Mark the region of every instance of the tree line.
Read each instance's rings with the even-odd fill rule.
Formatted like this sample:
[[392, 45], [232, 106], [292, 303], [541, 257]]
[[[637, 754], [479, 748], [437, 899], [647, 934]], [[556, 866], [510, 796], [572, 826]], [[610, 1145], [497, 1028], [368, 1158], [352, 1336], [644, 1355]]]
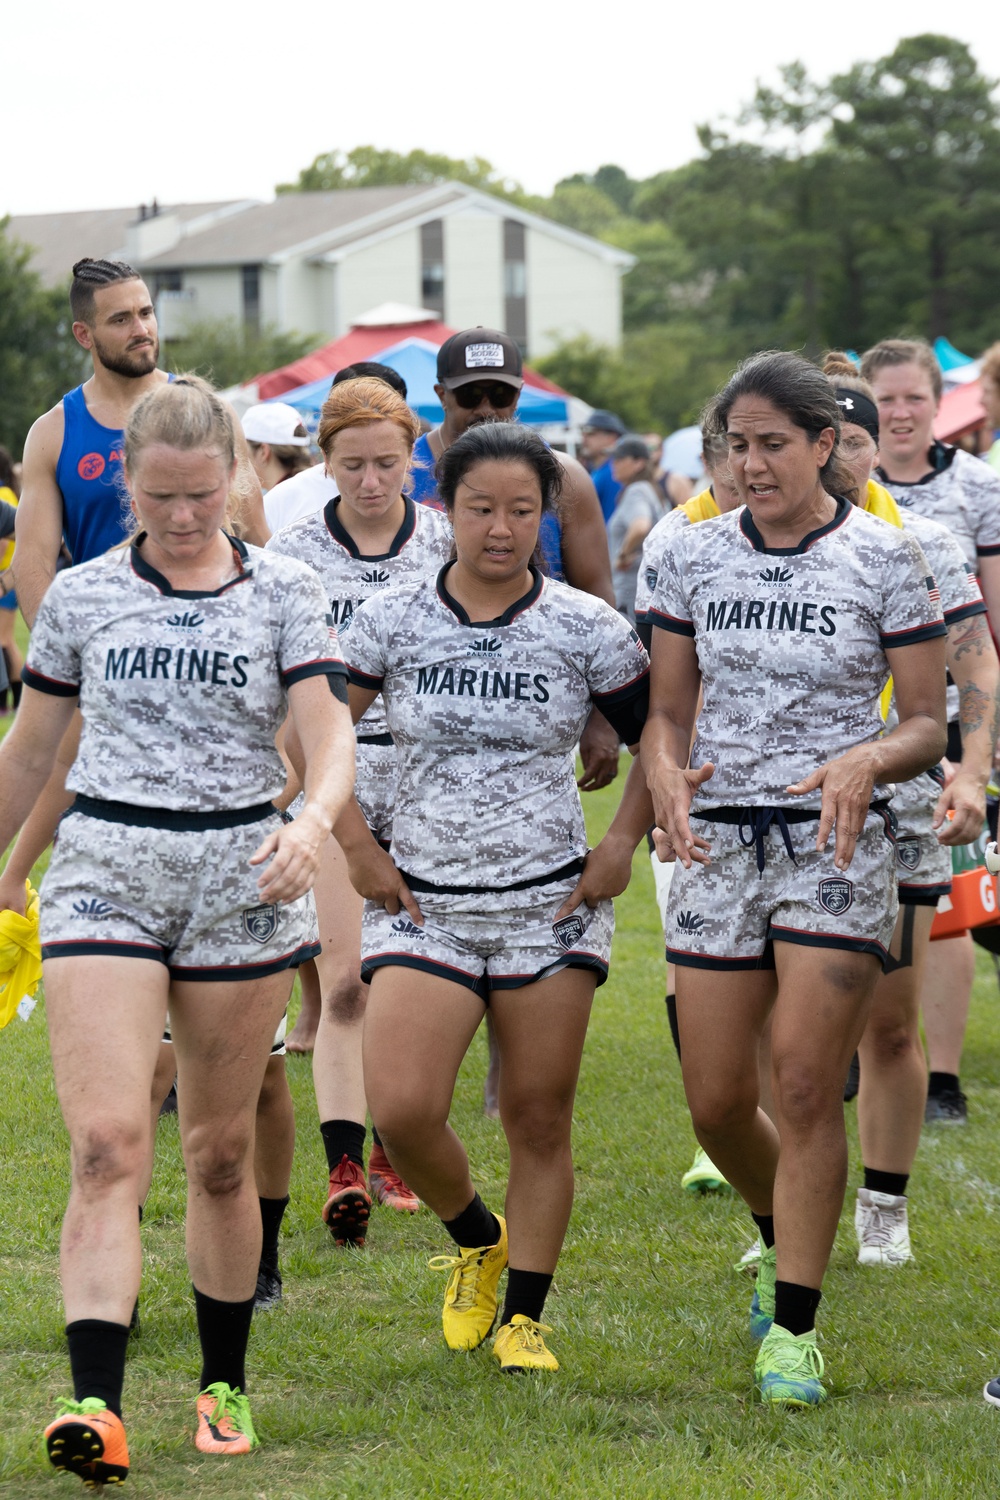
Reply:
[[[619, 352], [576, 339], [537, 363], [542, 371], [593, 404], [617, 410], [634, 429], [668, 429], [695, 419], [701, 404], [745, 353], [768, 347], [798, 348], [812, 355], [829, 346], [863, 348], [879, 338], [899, 334], [944, 335], [973, 354], [1000, 336], [1000, 112], [995, 83], [982, 74], [968, 45], [947, 36], [927, 34], [902, 40], [891, 53], [820, 82], [796, 62], [782, 68], [778, 88], [761, 87], [737, 115], [700, 126], [698, 156], [680, 168], [636, 180], [614, 163], [563, 179], [547, 198], [529, 194], [482, 157], [458, 159], [418, 150], [403, 154], [367, 146], [323, 153], [278, 193], [461, 180], [633, 253], [639, 261], [623, 282], [625, 337]], [[75, 358], [62, 295], [44, 292], [20, 248], [0, 233], [0, 439], [18, 450], [30, 419], [62, 393]], [[231, 383], [303, 353], [317, 338], [268, 330], [252, 343], [237, 326], [215, 325], [197, 330], [176, 353], [188, 367], [210, 368], [219, 384]]]

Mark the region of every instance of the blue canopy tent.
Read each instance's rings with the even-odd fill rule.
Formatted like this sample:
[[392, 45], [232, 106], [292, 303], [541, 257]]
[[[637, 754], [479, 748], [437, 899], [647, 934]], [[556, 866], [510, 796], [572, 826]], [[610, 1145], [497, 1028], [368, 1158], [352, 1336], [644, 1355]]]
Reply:
[[[414, 412], [426, 421], [437, 423], [443, 419], [443, 411], [433, 388], [437, 378], [437, 346], [419, 338], [411, 337], [378, 352], [373, 358], [397, 371], [407, 383], [408, 403]], [[569, 415], [565, 398], [526, 384], [522, 388], [517, 408], [517, 419], [529, 425], [567, 424]], [[274, 398], [292, 406], [301, 413], [306, 426], [313, 432], [317, 427], [322, 406], [330, 390], [333, 377], [325, 377]]]

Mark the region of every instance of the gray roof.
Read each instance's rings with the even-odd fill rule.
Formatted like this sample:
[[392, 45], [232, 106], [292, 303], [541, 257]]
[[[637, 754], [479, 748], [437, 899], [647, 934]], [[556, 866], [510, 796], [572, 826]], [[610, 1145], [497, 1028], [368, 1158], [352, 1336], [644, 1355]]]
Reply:
[[[97, 258], [124, 258], [127, 227], [139, 218], [138, 207], [134, 205], [128, 207], [60, 213], [11, 216], [7, 226], [8, 236], [33, 247], [32, 269], [39, 271], [46, 286], [56, 286], [67, 280], [75, 261], [85, 256]], [[219, 202], [160, 206], [161, 212], [173, 212], [184, 222], [227, 207], [229, 200]]]
[[263, 262], [314, 241], [317, 251], [331, 247], [342, 234], [353, 237], [361, 221], [377, 215], [379, 227], [386, 227], [395, 217], [391, 211], [398, 208], [403, 219], [412, 200], [434, 191], [430, 184], [317, 192], [297, 192], [279, 195], [273, 202], [257, 204], [240, 213], [182, 239], [177, 245], [143, 261], [144, 268], [157, 269]]

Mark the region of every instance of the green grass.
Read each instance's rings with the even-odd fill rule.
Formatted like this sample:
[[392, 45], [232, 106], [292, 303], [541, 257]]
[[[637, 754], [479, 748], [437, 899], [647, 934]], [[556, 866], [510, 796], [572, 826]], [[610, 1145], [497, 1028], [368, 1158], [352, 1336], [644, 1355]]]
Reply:
[[[1000, 1002], [991, 966], [981, 956], [963, 1073], [970, 1102], [970, 1127], [925, 1134], [912, 1179], [911, 1222], [918, 1265], [894, 1273], [857, 1267], [848, 1204], [819, 1313], [831, 1400], [818, 1412], [782, 1416], [754, 1404], [746, 1327], [749, 1286], [731, 1267], [750, 1239], [748, 1214], [733, 1199], [691, 1200], [677, 1186], [694, 1148], [664, 1014], [661, 946], [647, 858], [641, 851], [632, 887], [621, 901], [611, 980], [597, 996], [579, 1090], [575, 1142], [578, 1188], [572, 1222], [546, 1315], [563, 1369], [551, 1379], [503, 1380], [487, 1348], [467, 1356], [449, 1354], [440, 1336], [441, 1275], [426, 1269], [427, 1258], [449, 1246], [426, 1209], [412, 1220], [376, 1209], [364, 1253], [337, 1252], [320, 1220], [326, 1175], [306, 1059], [288, 1059], [300, 1130], [291, 1200], [282, 1245], [285, 1305], [256, 1320], [251, 1348], [251, 1395], [262, 1448], [246, 1460], [200, 1458], [190, 1440], [199, 1355], [183, 1253], [184, 1186], [175, 1120], [162, 1121], [145, 1224], [142, 1332], [131, 1345], [125, 1392], [133, 1466], [126, 1493], [137, 1497], [245, 1497], [249, 1500], [412, 1500], [423, 1496], [643, 1500], [652, 1497], [947, 1497], [994, 1493], [1000, 1447], [1000, 1418], [980, 1398], [983, 1381], [1000, 1371], [1000, 1313], [995, 1296], [1000, 1193], [1000, 1135], [995, 1127], [1000, 1074]], [[0, 1341], [0, 1494], [14, 1498], [76, 1492], [42, 1461], [38, 1435], [68, 1384], [57, 1276], [58, 1234], [67, 1185], [67, 1143], [54, 1096], [41, 1006], [27, 1026], [16, 1019], [0, 1037], [0, 1270], [4, 1313]], [[506, 1159], [500, 1128], [480, 1113], [486, 1043], [478, 1037], [461, 1075], [453, 1116], [487, 1202], [500, 1203]], [[611, 815], [611, 792], [585, 799], [595, 831]], [[852, 1190], [860, 1169], [851, 1106]]]

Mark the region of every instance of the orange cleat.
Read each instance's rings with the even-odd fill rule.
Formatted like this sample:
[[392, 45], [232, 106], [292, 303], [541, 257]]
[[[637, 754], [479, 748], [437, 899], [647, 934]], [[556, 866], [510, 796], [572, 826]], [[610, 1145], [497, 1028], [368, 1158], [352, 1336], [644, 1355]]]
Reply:
[[371, 1204], [371, 1198], [367, 1190], [363, 1168], [353, 1162], [344, 1154], [338, 1166], [330, 1173], [328, 1200], [322, 1212], [322, 1217], [338, 1246], [352, 1245], [358, 1248], [364, 1247]]
[[420, 1206], [419, 1198], [393, 1169], [381, 1145], [373, 1143], [368, 1164], [368, 1181], [369, 1191], [373, 1200], [383, 1205], [405, 1213], [417, 1213]]
[[80, 1477], [87, 1488], [96, 1488], [103, 1484], [123, 1484], [129, 1473], [129, 1458], [125, 1431], [121, 1419], [108, 1408], [102, 1399], [90, 1397], [79, 1402], [67, 1399], [59, 1400], [59, 1415], [45, 1430], [44, 1437], [49, 1460], [58, 1471], [73, 1473]]
[[259, 1442], [253, 1427], [247, 1397], [222, 1382], [211, 1384], [199, 1395], [197, 1401], [198, 1427], [195, 1437], [195, 1446], [201, 1453], [230, 1456], [249, 1453]]

